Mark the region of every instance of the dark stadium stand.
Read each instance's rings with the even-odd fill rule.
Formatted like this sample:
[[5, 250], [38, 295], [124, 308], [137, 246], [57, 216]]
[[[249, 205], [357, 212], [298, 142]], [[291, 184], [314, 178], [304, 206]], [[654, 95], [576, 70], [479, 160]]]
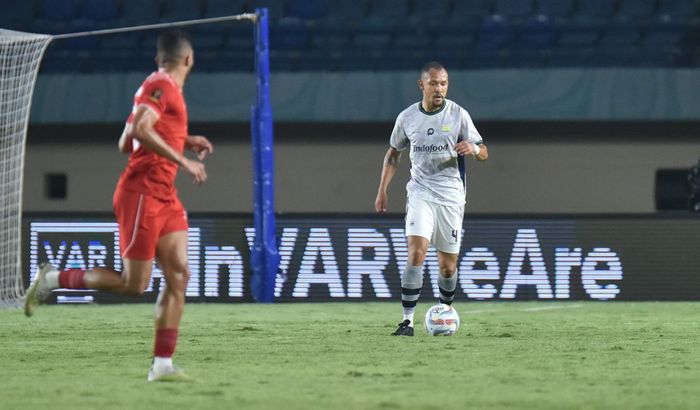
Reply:
[[[257, 7], [269, 7], [271, 19], [271, 57], [273, 71], [316, 70], [383, 70], [414, 69], [427, 59], [439, 59], [453, 69], [580, 67], [697, 67], [700, 62], [700, 0], [356, 0], [146, 0], [25, 0], [1, 2], [0, 7], [0, 27], [51, 34], [216, 16], [252, 11]], [[45, 71], [76, 71], [80, 72], [138, 70], [151, 66], [154, 33], [139, 32], [58, 42], [50, 47], [43, 67]], [[214, 71], [248, 71], [252, 69], [251, 30], [245, 23], [196, 26], [191, 30], [198, 51], [199, 69]]]

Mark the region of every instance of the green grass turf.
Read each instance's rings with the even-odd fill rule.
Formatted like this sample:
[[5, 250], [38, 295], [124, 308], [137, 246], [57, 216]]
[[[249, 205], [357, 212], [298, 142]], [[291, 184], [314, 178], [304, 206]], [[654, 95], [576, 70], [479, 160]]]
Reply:
[[[455, 337], [429, 337], [418, 326], [415, 338], [388, 336], [400, 319], [400, 303], [285, 304], [269, 305], [215, 304], [187, 305], [175, 362], [199, 381], [186, 384], [146, 383], [152, 343], [152, 305], [78, 306], [51, 306], [40, 308], [32, 319], [25, 318], [19, 310], [0, 310], [0, 409], [124, 409], [225, 408], [248, 409], [329, 409], [602, 408], [698, 408], [700, 404], [700, 381], [699, 304], [690, 303], [598, 303], [592, 302], [456, 303], [463, 324]], [[422, 313], [429, 307], [426, 301], [417, 310]]]

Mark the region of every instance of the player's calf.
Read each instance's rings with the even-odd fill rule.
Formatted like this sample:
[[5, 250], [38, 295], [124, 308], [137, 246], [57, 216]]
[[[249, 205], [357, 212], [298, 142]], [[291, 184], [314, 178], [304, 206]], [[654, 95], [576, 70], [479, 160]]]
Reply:
[[438, 280], [438, 284], [440, 296], [439, 299], [440, 303], [450, 305], [453, 303], [457, 282], [458, 275], [457, 277], [456, 271], [447, 277], [447, 275], [443, 276], [443, 274], [439, 275]]

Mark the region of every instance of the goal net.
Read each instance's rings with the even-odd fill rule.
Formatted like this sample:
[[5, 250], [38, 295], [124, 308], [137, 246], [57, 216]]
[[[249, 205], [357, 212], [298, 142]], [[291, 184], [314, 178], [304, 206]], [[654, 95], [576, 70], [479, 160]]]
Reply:
[[21, 257], [22, 186], [25, 143], [32, 97], [34, 86], [42, 56], [51, 40], [51, 36], [0, 29], [0, 248], [0, 307], [17, 306], [20, 302], [23, 291]]
[[257, 98], [251, 112], [251, 123], [254, 171], [254, 200], [253, 209], [254, 223], [257, 234], [251, 251], [252, 293], [258, 302], [272, 302], [279, 258], [276, 243], [276, 224], [274, 210], [274, 201], [272, 131], [272, 116], [269, 98], [268, 10], [262, 7], [253, 13], [104, 30], [56, 35], [36, 34], [0, 29], [0, 201], [0, 303], [0, 307], [15, 307], [21, 304], [25, 287], [31, 276], [29, 271], [32, 267], [22, 266], [21, 230], [22, 226], [22, 189], [25, 145], [33, 90], [44, 51], [52, 41], [79, 37], [158, 29], [170, 29], [176, 27], [240, 20], [254, 21], [255, 69], [257, 80]]

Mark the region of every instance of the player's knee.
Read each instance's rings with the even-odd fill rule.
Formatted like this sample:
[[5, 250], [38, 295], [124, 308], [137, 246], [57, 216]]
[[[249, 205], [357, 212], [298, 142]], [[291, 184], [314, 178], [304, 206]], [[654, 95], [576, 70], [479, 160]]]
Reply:
[[137, 280], [131, 280], [125, 279], [123, 283], [123, 294], [130, 296], [139, 296], [143, 295], [148, 286], [148, 282], [141, 281]]
[[426, 250], [425, 250], [421, 248], [417, 249], [413, 249], [409, 250], [409, 262], [414, 266], [421, 266], [423, 263], [425, 259], [426, 255]]
[[130, 296], [139, 296], [143, 295], [144, 292], [147, 287], [137, 283], [127, 283], [124, 287], [124, 294]]
[[182, 293], [186, 290], [188, 281], [189, 281], [191, 275], [187, 265], [183, 265], [170, 269], [166, 276], [166, 280], [168, 284], [168, 287], [177, 293]]
[[453, 277], [456, 273], [456, 266], [449, 266], [451, 267], [443, 268], [440, 271], [440, 275], [445, 278], [449, 278]]

